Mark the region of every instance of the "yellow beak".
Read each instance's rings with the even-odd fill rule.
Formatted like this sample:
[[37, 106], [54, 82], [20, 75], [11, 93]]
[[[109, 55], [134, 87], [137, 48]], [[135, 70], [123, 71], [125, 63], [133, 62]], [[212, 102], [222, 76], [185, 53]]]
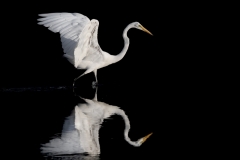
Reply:
[[141, 25], [140, 24], [140, 28], [145, 32], [153, 36], [153, 34]]
[[154, 133], [151, 133], [147, 135], [148, 136], [143, 137], [142, 143], [143, 143]]

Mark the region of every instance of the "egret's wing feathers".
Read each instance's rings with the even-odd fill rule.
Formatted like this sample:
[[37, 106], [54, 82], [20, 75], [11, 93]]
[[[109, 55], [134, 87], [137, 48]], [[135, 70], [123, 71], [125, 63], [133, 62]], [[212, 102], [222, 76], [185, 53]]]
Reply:
[[76, 67], [80, 64], [82, 60], [96, 62], [100, 62], [103, 58], [102, 51], [98, 43], [97, 36], [98, 29], [99, 23], [97, 20], [89, 20], [88, 17], [78, 13], [49, 13], [47, 14], [39, 14], [39, 16], [44, 17], [37, 20], [41, 21], [37, 24], [43, 25], [53, 32], [59, 32], [61, 36], [62, 47], [65, 54], [64, 55], [69, 61], [71, 63]]
[[89, 48], [85, 57], [83, 60], [88, 61], [95, 62], [99, 62], [103, 60], [103, 56], [102, 51], [98, 43], [97, 35], [98, 33], [99, 22], [96, 20], [91, 20], [92, 27], [90, 41], [88, 45], [89, 45]]
[[[84, 28], [84, 29], [80, 35], [79, 40], [79, 42], [74, 52], [74, 56], [76, 57], [75, 62], [75, 64], [80, 64], [82, 60], [87, 61], [96, 62], [100, 62], [103, 58], [102, 51], [98, 43], [97, 35], [98, 31], [99, 23], [97, 20], [91, 20], [91, 22], [87, 24]], [[79, 54], [80, 53], [82, 54]]]
[[41, 21], [37, 24], [43, 25], [53, 32], [59, 32], [61, 36], [62, 47], [65, 54], [64, 56], [69, 59], [70, 59], [70, 62], [74, 64], [75, 60], [74, 59], [76, 55], [74, 55], [74, 51], [78, 42], [80, 37], [85, 38], [82, 36], [80, 36], [82, 32], [87, 25], [91, 24], [89, 18], [81, 14], [77, 13], [51, 13], [47, 14], [39, 14], [39, 16], [44, 17], [37, 20]]
[[[62, 132], [61, 137], [57, 137], [49, 141], [49, 143], [43, 144], [41, 148], [42, 151], [40, 152], [49, 154], [50, 152], [52, 155], [61, 154], [73, 154], [86, 152], [85, 151], [83, 147], [85, 141], [80, 141], [80, 136], [84, 136], [83, 135], [79, 135], [79, 129], [83, 128], [82, 126], [81, 119], [77, 119], [77, 125], [76, 122], [76, 116], [82, 112], [76, 114], [76, 108], [75, 110], [70, 116], [65, 119]], [[86, 117], [80, 117], [83, 119]]]

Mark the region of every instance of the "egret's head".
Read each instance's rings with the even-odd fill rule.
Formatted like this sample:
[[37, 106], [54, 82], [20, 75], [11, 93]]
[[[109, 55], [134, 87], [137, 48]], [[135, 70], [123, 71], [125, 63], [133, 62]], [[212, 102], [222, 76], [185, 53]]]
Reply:
[[145, 28], [138, 22], [133, 22], [132, 24], [134, 28], [136, 28], [145, 32], [151, 35], [154, 35], [152, 33]]
[[140, 146], [153, 134], [151, 133], [146, 136], [142, 138], [140, 138], [137, 142], [137, 146]]

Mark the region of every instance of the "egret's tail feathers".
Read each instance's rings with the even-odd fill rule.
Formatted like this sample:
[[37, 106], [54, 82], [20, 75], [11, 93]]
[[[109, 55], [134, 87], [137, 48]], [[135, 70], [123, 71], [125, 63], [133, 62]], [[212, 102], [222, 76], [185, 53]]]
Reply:
[[62, 55], [72, 64], [74, 65], [74, 57], [67, 54]]

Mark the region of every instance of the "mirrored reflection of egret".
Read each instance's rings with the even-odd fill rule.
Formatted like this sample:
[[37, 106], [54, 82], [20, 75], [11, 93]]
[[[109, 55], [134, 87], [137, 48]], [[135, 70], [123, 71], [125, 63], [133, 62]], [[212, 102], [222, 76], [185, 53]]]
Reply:
[[64, 57], [66, 57], [70, 63], [74, 65], [75, 68], [80, 69], [84, 69], [86, 70], [83, 74], [78, 77], [74, 79], [73, 86], [76, 80], [87, 73], [94, 72], [96, 80], [92, 85], [97, 85], [97, 69], [99, 69], [119, 61], [124, 57], [128, 49], [130, 42], [128, 36], [127, 38], [127, 33], [131, 28], [135, 28], [146, 32], [152, 35], [152, 34], [138, 22], [131, 23], [125, 28], [123, 32], [124, 46], [122, 50], [119, 54], [115, 56], [110, 54], [106, 52], [101, 49], [98, 43], [97, 35], [98, 33], [99, 21], [95, 19], [90, 20], [89, 18], [81, 14], [77, 13], [49, 13], [47, 14], [38, 14], [43, 18], [39, 18], [38, 21], [41, 21], [37, 24], [43, 25], [53, 32], [59, 32], [61, 38], [62, 46], [64, 53]]
[[119, 108], [119, 107], [107, 104], [103, 102], [99, 102], [97, 99], [97, 88], [96, 91], [95, 96], [93, 100], [81, 98], [87, 103], [81, 103], [76, 106], [69, 117], [67, 117], [64, 123], [61, 136], [53, 139], [48, 143], [42, 145], [41, 150], [42, 154], [58, 155], [65, 154], [69, 154], [86, 153], [94, 155], [100, 154], [99, 134], [99, 130], [104, 119], [108, 118], [112, 115], [117, 114], [115, 115], [120, 115], [123, 119], [125, 123], [124, 135], [124, 139], [131, 145], [138, 147], [142, 145], [151, 135], [152, 133], [136, 141], [131, 141], [128, 135], [130, 128], [130, 123], [128, 118], [124, 111]]

